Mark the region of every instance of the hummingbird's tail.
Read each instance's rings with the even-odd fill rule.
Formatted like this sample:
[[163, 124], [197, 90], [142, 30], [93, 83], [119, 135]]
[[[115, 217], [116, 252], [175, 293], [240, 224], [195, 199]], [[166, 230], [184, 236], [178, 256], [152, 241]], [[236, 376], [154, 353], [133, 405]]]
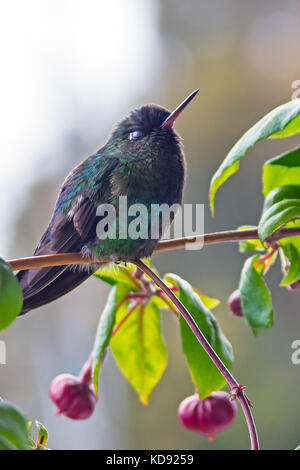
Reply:
[[22, 310], [19, 315], [22, 315], [26, 313], [30, 310], [46, 304], [62, 296], [75, 288], [93, 274], [93, 270], [74, 270], [74, 266], [57, 266], [59, 267], [43, 268], [37, 268], [20, 271], [16, 274], [23, 292], [23, 305]]

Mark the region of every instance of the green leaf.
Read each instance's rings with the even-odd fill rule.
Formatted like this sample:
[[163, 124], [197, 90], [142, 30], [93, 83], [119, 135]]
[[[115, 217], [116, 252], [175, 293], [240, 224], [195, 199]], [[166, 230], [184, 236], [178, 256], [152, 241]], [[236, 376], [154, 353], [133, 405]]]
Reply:
[[240, 253], [244, 253], [250, 251], [265, 251], [266, 249], [259, 240], [242, 240], [240, 241], [239, 242], [239, 251]]
[[242, 308], [243, 314], [254, 331], [254, 334], [257, 334], [259, 329], [264, 328], [270, 328], [273, 324], [273, 316], [271, 295], [261, 275], [261, 273], [256, 270], [254, 266], [260, 257], [256, 255], [247, 259], [242, 269], [239, 287], [241, 298]]
[[300, 98], [286, 103], [274, 109], [259, 121], [242, 136], [230, 151], [214, 175], [211, 182], [210, 189], [210, 204], [212, 213], [214, 213], [214, 200], [217, 189], [233, 174], [238, 170], [241, 158], [245, 156], [249, 149], [254, 146], [257, 142], [270, 137], [286, 137], [294, 134], [300, 131], [300, 121], [299, 117], [300, 109]]
[[164, 299], [157, 295], [154, 295], [151, 300], [151, 304], [152, 303], [161, 308], [166, 308], [168, 309], [169, 307], [165, 301], [164, 300]]
[[[215, 298], [212, 298], [198, 291], [197, 289], [193, 288], [194, 292], [198, 295], [204, 304], [208, 309], [212, 310], [218, 306], [220, 305], [220, 300]], [[151, 302], [152, 302], [156, 305], [161, 308], [169, 308], [165, 301], [160, 297], [156, 295], [152, 297]], [[164, 281], [167, 284], [169, 284], [166, 280], [165, 278]]]
[[20, 287], [19, 283], [16, 277], [13, 273], [10, 267], [4, 260], [0, 258], [0, 330], [7, 328], [14, 320], [21, 310], [22, 306], [22, 291]]
[[0, 450], [18, 450], [17, 447], [13, 445], [10, 441], [5, 438], [0, 434]]
[[284, 256], [285, 255], [289, 260], [289, 268], [285, 276], [281, 282], [280, 286], [285, 286], [292, 283], [296, 281], [300, 278], [300, 255], [299, 251], [295, 245], [291, 243], [290, 243], [283, 247]]
[[272, 205], [270, 208], [264, 211], [259, 222], [258, 228], [258, 232], [260, 239], [262, 242], [275, 231], [283, 226], [293, 219], [300, 216], [300, 199], [286, 199]]
[[131, 264], [132, 263], [127, 263], [125, 268], [124, 264], [119, 264], [119, 265], [110, 263], [112, 264], [106, 264], [100, 267], [93, 275], [98, 278], [111, 285], [114, 285], [118, 283], [123, 283], [129, 285], [134, 291], [136, 288], [134, 281], [131, 275], [135, 268], [135, 265]]
[[113, 328], [115, 323], [117, 308], [120, 303], [127, 295], [130, 290], [130, 286], [125, 284], [120, 283], [112, 287], [105, 306], [100, 318], [94, 343], [92, 355], [93, 359], [92, 368], [92, 376], [94, 389], [96, 394], [98, 393], [98, 381], [100, 369], [106, 348], [108, 346]]
[[298, 114], [295, 118], [290, 121], [289, 124], [282, 129], [274, 133], [269, 137], [273, 138], [283, 138], [291, 136], [297, 134], [300, 130], [300, 114]]
[[209, 309], [209, 310], [213, 310], [215, 308], [220, 305], [220, 300], [215, 298], [212, 298], [200, 292], [195, 288], [193, 288], [194, 292], [199, 296], [205, 307]]
[[[289, 269], [280, 285], [283, 286], [287, 285], [299, 279], [300, 275], [298, 264], [300, 256], [300, 236], [292, 236], [290, 237], [285, 237], [278, 241], [282, 249], [284, 254], [290, 261]], [[300, 200], [300, 185], [291, 184], [289, 185], [280, 186], [271, 190], [266, 196], [263, 208], [263, 213], [264, 213], [277, 203], [286, 200], [295, 199]], [[296, 219], [286, 224], [286, 227], [300, 227], [300, 220]], [[283, 264], [284, 271], [286, 269], [285, 262]]]
[[[239, 251], [242, 253], [255, 250], [258, 251], [265, 251], [266, 248], [264, 247], [260, 241], [261, 240], [257, 240], [253, 239], [255, 240], [243, 240], [239, 241]], [[239, 230], [255, 229], [258, 227], [254, 226], [249, 226], [242, 226], [238, 227], [238, 231]]]
[[48, 432], [44, 425], [39, 422], [40, 421], [35, 421], [38, 433], [36, 445], [36, 448], [45, 448], [46, 445], [48, 441]]
[[300, 185], [286, 185], [277, 187], [276, 188], [269, 192], [265, 199], [263, 207], [263, 213], [267, 210], [273, 205], [286, 199], [300, 199]]
[[[111, 338], [110, 344], [115, 360], [123, 373], [138, 394], [140, 399], [144, 404], [148, 403], [149, 397], [154, 387], [160, 379], [167, 364], [167, 352], [161, 335], [160, 314], [159, 309], [154, 303], [148, 303], [145, 307], [140, 306], [136, 308]], [[117, 326], [121, 322], [128, 313], [133, 304], [132, 302], [128, 305], [122, 305], [117, 314]]]
[[296, 447], [295, 450], [300, 450], [300, 445]]
[[23, 416], [17, 409], [7, 402], [2, 401], [0, 404], [0, 450], [28, 450], [31, 448], [30, 443], [30, 437], [28, 428], [26, 420]]
[[276, 188], [287, 185], [298, 185], [300, 180], [300, 148], [296, 148], [272, 159], [266, 162], [263, 167], [263, 192], [265, 196], [271, 191]]
[[[293, 246], [300, 256], [300, 236], [288, 236], [290, 237], [285, 237], [279, 240], [279, 243], [281, 248], [287, 257], [292, 256], [292, 254], [285, 250], [289, 250], [293, 249], [287, 246], [291, 245]], [[287, 228], [293, 227], [294, 228], [298, 227], [300, 230], [300, 220], [298, 219], [297, 219], [287, 224], [286, 225]], [[297, 269], [295, 265], [292, 269], [294, 273], [297, 271], [293, 268]], [[295, 264], [295, 261], [292, 263]], [[296, 263], [297, 265], [297, 260]]]
[[[168, 274], [166, 279], [170, 280], [179, 287], [179, 298], [191, 315], [206, 338], [225, 365], [231, 370], [233, 362], [233, 353], [232, 346], [222, 332], [215, 318], [205, 305], [189, 283], [178, 276], [174, 274]], [[192, 379], [202, 400], [212, 392], [218, 390], [224, 386], [226, 382], [224, 378], [205, 351], [182, 316], [180, 316], [180, 326], [182, 341], [182, 346], [192, 378]]]

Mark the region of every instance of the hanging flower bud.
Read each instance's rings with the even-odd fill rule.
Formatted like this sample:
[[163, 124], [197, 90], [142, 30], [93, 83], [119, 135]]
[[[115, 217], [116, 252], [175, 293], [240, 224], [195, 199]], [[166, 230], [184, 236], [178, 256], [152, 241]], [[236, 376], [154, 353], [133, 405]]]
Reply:
[[229, 395], [225, 392], [219, 391], [214, 393], [202, 400], [200, 400], [199, 395], [195, 394], [184, 399], [179, 406], [178, 413], [181, 424], [186, 428], [193, 431], [201, 433], [208, 436], [211, 441], [213, 439], [215, 434], [222, 431], [231, 425], [236, 415], [237, 409], [235, 402], [231, 401]]
[[288, 289], [286, 290], [293, 291], [299, 291], [300, 289], [300, 279], [292, 283], [285, 286]]
[[232, 314], [239, 317], [243, 317], [242, 307], [241, 304], [241, 300], [240, 291], [237, 289], [229, 296], [228, 301], [228, 306]]
[[[300, 289], [300, 279], [297, 280], [289, 284], [285, 285], [285, 288], [290, 291], [299, 291]], [[282, 272], [284, 277], [286, 276], [289, 270], [290, 266], [290, 262], [287, 257], [283, 257], [282, 262]]]
[[91, 361], [88, 361], [83, 367], [79, 377], [76, 377], [70, 374], [62, 374], [57, 376], [51, 383], [49, 393], [50, 397], [58, 409], [57, 415], [62, 414], [72, 419], [87, 419], [93, 413], [97, 400], [97, 399], [91, 387]]

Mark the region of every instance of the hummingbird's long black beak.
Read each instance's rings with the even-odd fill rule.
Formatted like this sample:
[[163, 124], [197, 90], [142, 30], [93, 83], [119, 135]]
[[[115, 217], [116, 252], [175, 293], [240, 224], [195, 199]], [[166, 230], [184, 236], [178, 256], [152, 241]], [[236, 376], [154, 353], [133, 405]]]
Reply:
[[161, 125], [161, 129], [170, 128], [173, 126], [174, 122], [188, 104], [195, 96], [198, 93], [199, 89], [197, 89], [190, 94], [173, 112], [171, 112], [169, 116], [165, 119]]

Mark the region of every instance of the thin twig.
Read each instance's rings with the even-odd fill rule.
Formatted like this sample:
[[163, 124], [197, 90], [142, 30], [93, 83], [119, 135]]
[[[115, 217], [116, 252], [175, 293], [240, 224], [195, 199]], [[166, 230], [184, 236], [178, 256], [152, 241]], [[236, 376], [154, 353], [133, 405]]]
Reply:
[[[234, 230], [204, 234], [200, 243], [199, 240], [200, 236], [187, 237], [169, 240], [160, 241], [157, 245], [154, 251], [156, 253], [185, 248], [186, 244], [197, 246], [202, 244], [206, 245], [225, 242], [230, 242], [254, 239], [259, 239], [258, 234], [256, 229], [248, 229], [246, 230]], [[28, 257], [27, 258], [13, 259], [8, 261], [14, 271], [25, 269], [43, 267], [69, 265], [76, 264], [95, 263], [95, 261], [102, 262], [107, 262], [111, 261], [110, 257], [104, 256], [97, 258], [98, 259], [83, 257], [81, 253], [60, 253], [56, 254]], [[269, 237], [268, 240], [276, 241], [282, 238], [293, 236], [300, 236], [300, 227], [293, 228], [285, 228]]]
[[[156, 283], [159, 288], [167, 295], [183, 316], [194, 333], [198, 340], [220, 371], [232, 389], [239, 388], [239, 384], [226, 367], [210, 345], [187, 310], [173, 292], [164, 283], [157, 275], [140, 260], [136, 260], [135, 264]], [[201, 245], [205, 245], [224, 242], [229, 242], [254, 239], [259, 239], [257, 229], [249, 229], [245, 230], [236, 230], [212, 233], [201, 236], [187, 237], [159, 242], [154, 251], [157, 252], [162, 252], [184, 248], [188, 244]], [[79, 253], [61, 253], [51, 255], [35, 256], [27, 258], [15, 259], [8, 261], [13, 270], [65, 265], [80, 264], [100, 262], [109, 262], [110, 258], [106, 256], [97, 259], [84, 257]], [[259, 444], [255, 425], [246, 395], [241, 389], [237, 395], [243, 410], [248, 426], [251, 442], [251, 448], [255, 450], [259, 449]], [[268, 241], [276, 241], [282, 238], [300, 235], [300, 227], [293, 228], [285, 228], [269, 237]]]
[[238, 383], [216, 353], [203, 334], [190, 314], [178, 298], [156, 274], [145, 264], [140, 260], [136, 260], [135, 263], [146, 275], [150, 277], [155, 284], [166, 294], [177, 308], [186, 321], [200, 343], [214, 363], [224, 377], [231, 388], [238, 390], [237, 397], [240, 403], [244, 413], [248, 427], [251, 443], [251, 450], [259, 450], [259, 443], [256, 429], [253, 417], [250, 409], [248, 400]]
[[[192, 317], [180, 301], [176, 296], [153, 271], [140, 260], [136, 260], [135, 264], [139, 268], [153, 280], [156, 284], [170, 299], [177, 308], [192, 330], [196, 337], [216, 366], [225, 378], [231, 389], [239, 389], [237, 396], [243, 410], [248, 426], [250, 437], [252, 450], [259, 450], [259, 445], [258, 438], [254, 421], [249, 405], [249, 401], [236, 380], [215, 352], [206, 339]], [[200, 236], [187, 237], [170, 240], [160, 241], [155, 248], [154, 252], [163, 252], [185, 248], [187, 244], [194, 244], [194, 246], [254, 239], [259, 239], [257, 229], [248, 229], [246, 230], [235, 230], [211, 233]], [[61, 253], [57, 254], [37, 256], [9, 260], [8, 262], [14, 271], [25, 269], [54, 266], [80, 264], [85, 264], [99, 262], [107, 262], [111, 261], [110, 257], [92, 258], [83, 257], [81, 253]], [[268, 241], [276, 241], [282, 238], [300, 235], [300, 227], [293, 228], [284, 228], [280, 231], [268, 237]], [[138, 306], [135, 304], [134, 309]]]

